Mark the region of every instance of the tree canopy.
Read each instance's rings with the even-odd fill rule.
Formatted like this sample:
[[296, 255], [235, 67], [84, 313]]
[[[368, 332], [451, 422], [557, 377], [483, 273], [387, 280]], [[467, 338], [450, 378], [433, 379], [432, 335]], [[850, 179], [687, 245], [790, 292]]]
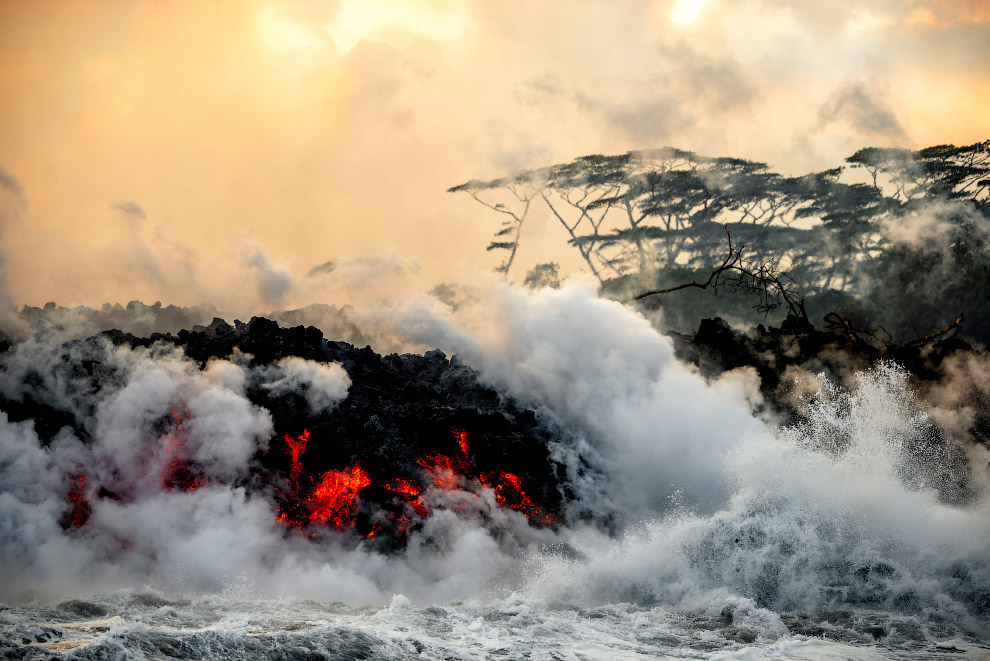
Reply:
[[[506, 253], [497, 270], [508, 276], [524, 234], [523, 229], [535, 206], [542, 205], [565, 231], [569, 248], [578, 251], [587, 271], [605, 284], [634, 279], [650, 288], [670, 281], [664, 275], [682, 271], [704, 275], [724, 259], [727, 229], [741, 264], [774, 264], [777, 272], [785, 273], [805, 296], [843, 302], [864, 315], [872, 310], [905, 336], [931, 319], [908, 319], [907, 310], [894, 314], [896, 296], [931, 302], [925, 315], [938, 317], [946, 300], [935, 288], [946, 287], [951, 299], [972, 309], [988, 301], [986, 273], [990, 273], [990, 207], [990, 140], [966, 146], [940, 145], [918, 150], [870, 147], [859, 150], [834, 169], [788, 177], [772, 171], [767, 164], [739, 158], [711, 157], [670, 147], [611, 155], [587, 155], [565, 163], [524, 171], [489, 181], [472, 180], [448, 190], [467, 194], [503, 218], [488, 248]], [[555, 256], [540, 255], [546, 263]]]

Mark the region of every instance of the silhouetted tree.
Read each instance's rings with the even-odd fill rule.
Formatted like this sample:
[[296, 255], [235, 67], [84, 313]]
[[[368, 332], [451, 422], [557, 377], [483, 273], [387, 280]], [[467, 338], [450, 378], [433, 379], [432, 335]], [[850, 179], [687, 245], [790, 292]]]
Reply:
[[527, 273], [523, 284], [528, 287], [535, 289], [547, 287], [558, 288], [560, 285], [559, 264], [553, 262], [538, 264]]
[[[728, 278], [751, 299], [754, 290], [800, 292], [814, 309], [830, 304], [883, 321], [897, 343], [908, 337], [926, 337], [930, 328], [943, 327], [964, 309], [968, 320], [990, 319], [989, 250], [984, 244], [990, 230], [986, 201], [990, 193], [990, 141], [962, 147], [943, 145], [916, 150], [867, 147], [850, 156], [843, 167], [786, 178], [761, 163], [735, 158], [713, 158], [674, 148], [634, 151], [612, 156], [594, 155], [488, 182], [472, 181], [449, 190], [467, 192], [478, 201], [508, 217], [495, 237], [511, 235], [511, 240], [495, 241], [488, 248], [511, 251], [498, 270], [507, 273], [518, 246], [524, 220], [536, 201], [543, 204], [567, 232], [568, 244], [578, 250], [589, 271], [600, 279], [613, 293], [626, 286], [654, 291], [669, 289], [731, 289]], [[940, 227], [927, 244], [903, 240], [921, 224]], [[724, 264], [726, 230], [731, 237], [730, 251], [736, 257]], [[796, 315], [798, 298], [779, 302]], [[507, 198], [499, 203], [485, 196], [499, 193]], [[764, 296], [757, 307], [774, 309]], [[716, 274], [704, 288], [708, 273]]]
[[541, 183], [527, 171], [510, 178], [499, 179], [483, 182], [475, 180], [450, 188], [447, 192], [466, 192], [477, 202], [505, 217], [500, 228], [495, 234], [496, 240], [488, 244], [487, 251], [502, 250], [509, 253], [495, 270], [507, 276], [515, 258], [523, 225], [528, 215], [533, 201], [540, 193]]

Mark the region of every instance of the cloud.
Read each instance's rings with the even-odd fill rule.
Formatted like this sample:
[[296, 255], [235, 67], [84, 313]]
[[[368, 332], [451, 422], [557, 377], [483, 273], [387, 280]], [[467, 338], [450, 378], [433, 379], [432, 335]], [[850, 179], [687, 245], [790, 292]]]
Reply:
[[17, 196], [23, 196], [23, 188], [19, 181], [10, 173], [0, 166], [0, 188], [4, 188], [7, 192]]
[[337, 263], [332, 260], [329, 260], [310, 269], [306, 276], [313, 277], [324, 274], [332, 273], [337, 267]]
[[617, 73], [597, 70], [594, 63], [589, 63], [587, 76], [565, 76], [558, 73], [544, 72], [518, 85], [516, 95], [520, 101], [532, 106], [542, 105], [558, 109], [579, 109], [602, 119], [640, 147], [652, 147], [669, 142], [677, 135], [692, 131], [708, 116], [715, 116], [744, 107], [753, 99], [758, 90], [735, 59], [700, 52], [682, 42], [660, 43], [641, 55], [655, 60], [653, 66], [646, 70], [634, 69]]
[[123, 201], [112, 204], [112, 208], [119, 210], [127, 216], [143, 220], [147, 218], [147, 216], [143, 208], [136, 201]]
[[9, 282], [9, 259], [6, 248], [10, 241], [10, 228], [20, 216], [25, 204], [24, 191], [20, 182], [11, 174], [0, 166], [0, 333], [19, 338], [26, 336], [27, 328], [17, 315], [16, 299]]
[[362, 258], [335, 260], [331, 260], [318, 265], [309, 270], [306, 276], [313, 278], [331, 274], [355, 284], [388, 276], [400, 276], [419, 273], [420, 267], [418, 261], [413, 258], [407, 258], [397, 254], [382, 258]]
[[[426, 289], [440, 281], [462, 279], [473, 268], [493, 269], [500, 256], [483, 252], [494, 224], [489, 211], [443, 191], [471, 178], [487, 179], [592, 153], [614, 153], [666, 144], [705, 154], [741, 157], [767, 163], [776, 171], [793, 174], [830, 167], [874, 139], [914, 147], [942, 143], [968, 144], [987, 137], [985, 60], [988, 27], [973, 4], [876, 2], [796, 3], [760, 0], [708, 4], [691, 25], [677, 26], [668, 19], [675, 2], [631, 0], [620, 7], [549, 0], [523, 10], [517, 3], [430, 3], [414, 12], [409, 2], [332, 4], [300, 1], [290, 4], [246, 3], [224, 14], [192, 5], [138, 5], [121, 14], [95, 4], [73, 16], [48, 16], [32, 5], [12, 13], [3, 58], [25, 75], [23, 88], [7, 90], [9, 121], [0, 123], [0, 141], [12, 147], [4, 162], [32, 193], [32, 221], [18, 232], [19, 255], [10, 255], [10, 280], [22, 303], [157, 300], [180, 304], [243, 302], [334, 303], [342, 292], [302, 287], [308, 268], [327, 260], [330, 245], [335, 262], [379, 254], [387, 240], [397, 253], [418, 259]], [[123, 189], [159, 222], [169, 245], [153, 250], [165, 277], [135, 265], [130, 245], [112, 257], [96, 249], [119, 243], [119, 218], [105, 215], [107, 201]], [[535, 263], [559, 261], [565, 274], [581, 266], [562, 229], [533, 221], [522, 241], [517, 261], [520, 275]], [[216, 251], [236, 242], [244, 226], [285, 271], [274, 275], [261, 260], [244, 287], [243, 260]], [[176, 244], [186, 246], [198, 283], [174, 275], [167, 255]], [[84, 37], [97, 27], [109, 34], [128, 34], [106, 52]], [[918, 7], [928, 8], [943, 27], [907, 26], [906, 18]], [[48, 43], [71, 32], [58, 53], [19, 45]], [[64, 85], [46, 85], [57, 70]], [[406, 285], [381, 287], [393, 296]]]
[[400, 254], [386, 244], [385, 251], [376, 250], [372, 252], [385, 252], [384, 256], [346, 257], [325, 261], [310, 269], [304, 277], [293, 283], [293, 301], [332, 301], [338, 307], [356, 304], [419, 289], [423, 286], [422, 268], [418, 258]]
[[336, 47], [343, 53], [349, 53], [360, 41], [381, 42], [400, 44], [416, 39], [443, 40], [452, 38], [464, 32], [471, 20], [469, 5], [443, 0], [428, 2], [412, 2], [408, 0], [379, 0], [370, 3], [359, 0], [341, 0], [335, 23], [329, 33]]
[[819, 113], [820, 124], [824, 127], [833, 122], [844, 122], [862, 136], [872, 139], [892, 140], [900, 144], [907, 139], [905, 131], [897, 119], [892, 108], [868, 89], [861, 83], [851, 83], [835, 91], [820, 108]]
[[287, 294], [293, 287], [293, 281], [292, 277], [284, 266], [272, 262], [264, 250], [257, 243], [249, 242], [248, 246], [250, 253], [247, 258], [246, 264], [253, 276], [255, 288], [261, 304], [267, 307], [275, 307], [283, 305]]

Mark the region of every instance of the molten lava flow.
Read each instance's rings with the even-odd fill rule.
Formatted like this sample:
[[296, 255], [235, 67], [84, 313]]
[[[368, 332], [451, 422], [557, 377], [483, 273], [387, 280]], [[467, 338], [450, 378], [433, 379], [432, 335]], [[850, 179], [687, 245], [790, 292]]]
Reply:
[[86, 477], [82, 474], [69, 476], [71, 481], [69, 490], [67, 495], [67, 499], [72, 506], [65, 523], [65, 527], [78, 528], [85, 524], [93, 511], [85, 494]]
[[358, 466], [354, 466], [347, 470], [339, 471], [333, 470], [325, 472], [307, 500], [312, 520], [324, 520], [338, 528], [353, 527], [356, 512], [355, 499], [358, 491], [372, 482], [363, 469]]
[[469, 452], [469, 446], [468, 441], [469, 439], [467, 431], [463, 429], [451, 428], [451, 431], [457, 441], [461, 451], [466, 460]]
[[500, 483], [494, 489], [495, 496], [500, 505], [513, 509], [525, 512], [533, 509], [537, 507], [521, 488], [521, 480], [517, 475], [506, 472], [499, 472]]
[[[378, 520], [388, 519], [388, 527], [377, 525], [361, 532], [366, 539], [378, 538], [390, 528], [393, 533], [409, 535], [416, 521], [429, 516], [431, 512], [423, 500], [424, 485], [443, 490], [464, 490], [477, 496], [483, 486], [492, 489], [498, 505], [521, 512], [536, 525], [548, 525], [553, 519], [522, 490], [522, 479], [515, 474], [502, 471], [477, 472], [471, 462], [468, 431], [458, 428], [450, 428], [459, 450], [451, 455], [436, 453], [420, 457], [416, 463], [423, 469], [425, 481], [409, 477], [397, 477], [384, 482], [380, 486], [393, 494], [407, 509], [386, 506]], [[302, 457], [309, 441], [309, 432], [305, 430], [296, 438], [284, 435], [288, 453], [291, 480], [287, 494], [276, 489], [280, 505], [275, 518], [288, 527], [303, 529], [315, 522], [323, 522], [340, 529], [355, 528], [357, 516], [358, 491], [373, 483], [368, 474], [358, 465], [341, 470], [330, 470], [323, 473], [315, 483], [301, 479], [305, 472]], [[314, 486], [307, 489], [306, 481]]]
[[471, 470], [469, 454], [468, 433], [465, 429], [451, 428], [451, 432], [459, 446], [460, 452], [456, 458], [441, 454], [431, 454], [417, 460], [418, 464], [424, 468], [436, 488], [448, 490], [457, 489], [457, 475], [470, 476]]
[[543, 525], [553, 523], [554, 517], [545, 512], [523, 491], [521, 478], [515, 474], [500, 471], [496, 473], [489, 473], [481, 475], [480, 480], [482, 485], [492, 488], [496, 499], [500, 506], [515, 510], [520, 512], [529, 519]]
[[454, 467], [454, 461], [446, 455], [434, 454], [416, 460], [418, 464], [425, 469], [431, 480], [438, 489], [454, 490], [457, 486], [457, 472]]
[[428, 516], [428, 511], [421, 499], [422, 488], [411, 480], [406, 478], [398, 478], [385, 483], [385, 488], [397, 494], [410, 505], [419, 516], [424, 517]]
[[451, 428], [451, 432], [459, 446], [460, 451], [456, 459], [442, 454], [431, 454], [417, 460], [418, 464], [425, 469], [434, 485], [439, 489], [452, 490], [457, 488], [457, 475], [470, 476], [471, 470], [469, 454], [468, 433], [465, 429]]
[[355, 496], [359, 490], [371, 484], [370, 478], [359, 465], [342, 470], [332, 470], [324, 472], [308, 495], [304, 497], [304, 489], [300, 479], [304, 469], [302, 458], [310, 438], [309, 431], [305, 429], [296, 439], [285, 434], [284, 439], [288, 447], [291, 483], [289, 493], [280, 497], [282, 503], [275, 519], [287, 526], [301, 528], [315, 521], [324, 521], [338, 528], [353, 527], [356, 514]]
[[283, 437], [289, 452], [290, 481], [289, 493], [283, 498], [280, 489], [275, 489], [283, 503], [275, 518], [289, 527], [303, 527], [305, 515], [301, 501], [299, 478], [303, 469], [301, 457], [307, 446], [310, 434], [305, 428], [297, 438], [292, 438], [287, 434]]
[[293, 481], [297, 481], [303, 467], [300, 457], [305, 450], [309, 439], [309, 431], [305, 429], [298, 437], [294, 439], [287, 435], [283, 437], [288, 446], [290, 454], [290, 474]]
[[163, 469], [161, 475], [163, 485], [166, 489], [188, 492], [208, 484], [208, 481], [196, 473], [188, 459], [184, 456], [183, 449], [186, 439], [186, 433], [182, 426], [184, 421], [191, 419], [191, 414], [186, 410], [182, 413], [174, 408], [168, 413], [173, 425], [173, 429], [162, 436], [167, 463]]

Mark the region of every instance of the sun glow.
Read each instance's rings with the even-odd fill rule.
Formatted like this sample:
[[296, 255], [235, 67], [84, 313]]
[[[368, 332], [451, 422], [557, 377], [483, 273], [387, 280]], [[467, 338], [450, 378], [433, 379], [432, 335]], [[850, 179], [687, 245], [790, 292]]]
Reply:
[[453, 38], [464, 32], [469, 23], [468, 9], [464, 3], [447, 0], [343, 0], [335, 23], [328, 31], [340, 53], [348, 53], [362, 40], [377, 41], [400, 47], [407, 42], [419, 38], [441, 41]]
[[271, 50], [283, 53], [300, 52], [320, 52], [331, 43], [325, 27], [316, 23], [299, 21], [279, 10], [276, 5], [267, 4], [262, 6], [258, 14], [258, 25], [259, 35], [263, 43]]
[[706, 1], [707, 0], [678, 0], [670, 15], [670, 20], [681, 25], [688, 25], [694, 22], [697, 18]]

